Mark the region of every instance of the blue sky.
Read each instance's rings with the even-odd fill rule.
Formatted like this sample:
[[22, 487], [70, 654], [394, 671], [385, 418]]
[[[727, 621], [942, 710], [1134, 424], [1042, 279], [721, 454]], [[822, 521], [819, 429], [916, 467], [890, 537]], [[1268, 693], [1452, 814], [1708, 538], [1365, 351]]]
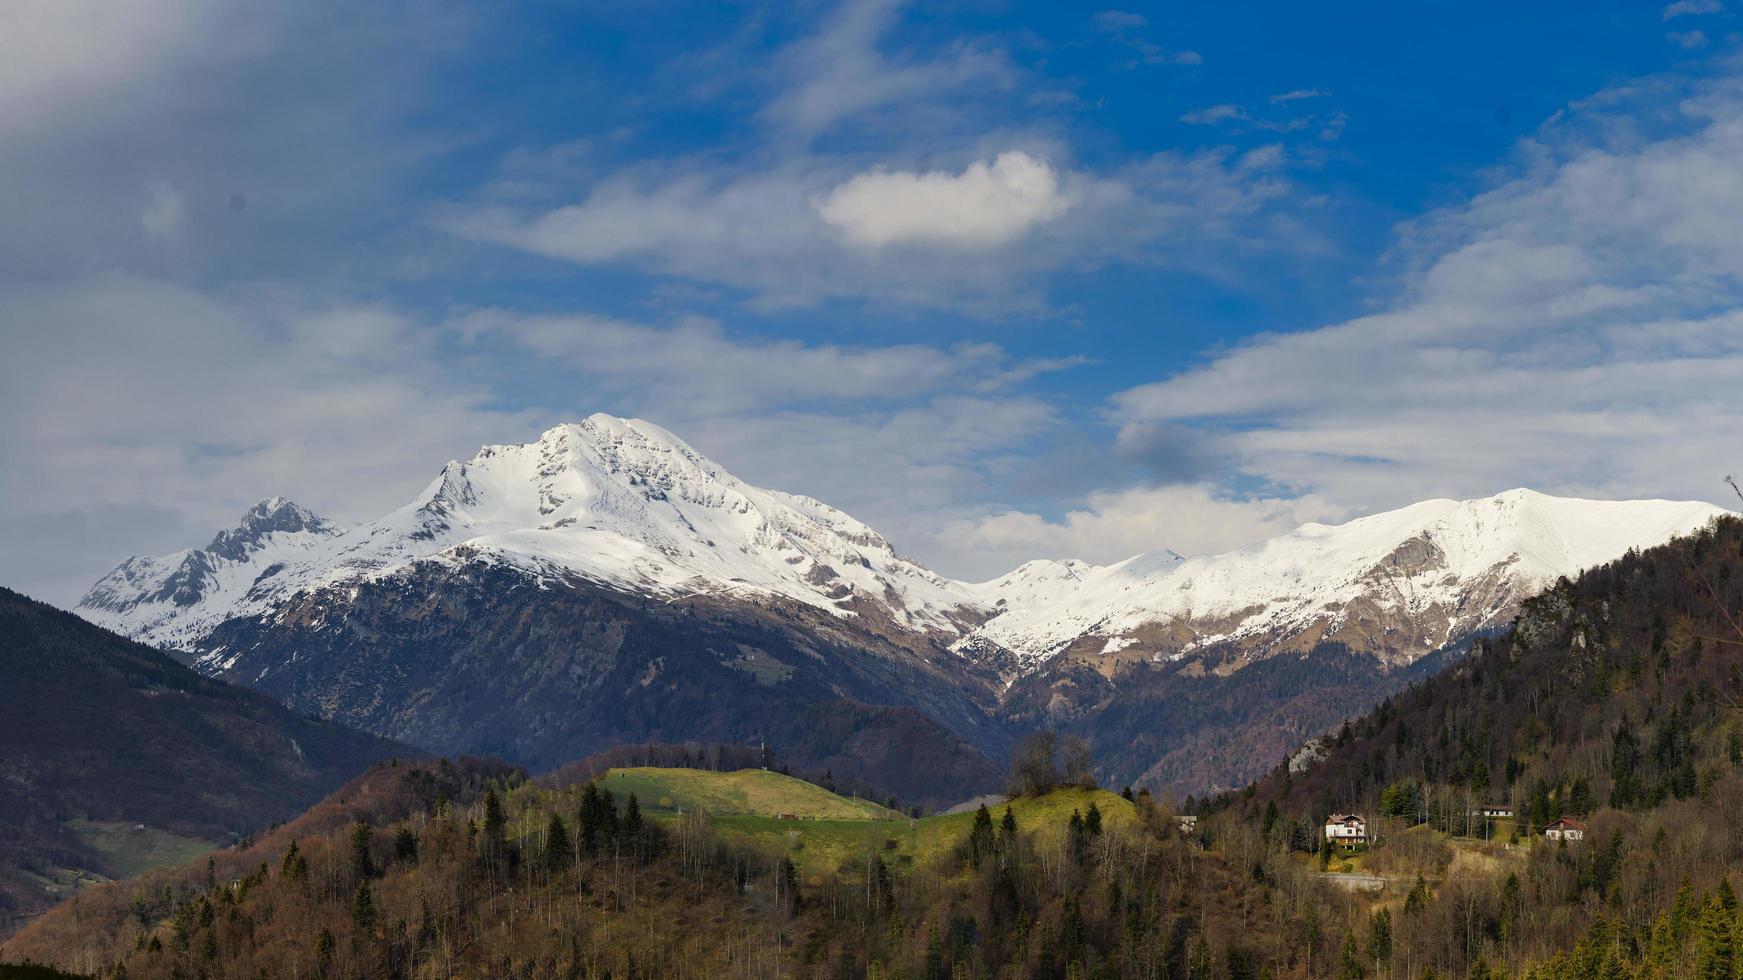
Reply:
[[1723, 394], [1743, 378], [1743, 239], [1738, 12], [1726, 3], [1199, 5], [1086, 8], [1049, 4], [485, 4], [424, 0], [378, 5], [169, 0], [148, 10], [85, 0], [25, 0], [0, 48], [0, 329], [12, 354], [0, 368], [0, 581], [64, 604], [122, 556], [199, 544], [256, 498], [280, 493], [342, 519], [367, 520], [410, 499], [444, 461], [598, 410], [657, 420], [753, 483], [810, 493], [856, 514], [944, 573], [982, 578], [1031, 556], [1115, 559], [1146, 548], [1222, 551], [1312, 520], [1336, 520], [1433, 496], [1478, 496], [1521, 485], [1572, 495], [1725, 498], [1740, 410]]

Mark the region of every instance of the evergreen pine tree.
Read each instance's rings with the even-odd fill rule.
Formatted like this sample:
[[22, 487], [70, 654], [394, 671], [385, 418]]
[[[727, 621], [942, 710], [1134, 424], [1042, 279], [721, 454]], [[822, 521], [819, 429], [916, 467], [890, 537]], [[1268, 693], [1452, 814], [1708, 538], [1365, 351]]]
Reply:
[[506, 815], [500, 799], [492, 786], [487, 791], [484, 809], [483, 835], [486, 849], [492, 857], [499, 855], [504, 847], [506, 831]]
[[967, 841], [968, 857], [972, 867], [979, 868], [983, 858], [991, 854], [994, 844], [994, 830], [990, 814], [986, 806], [983, 804], [977, 809]]
[[375, 923], [376, 912], [370, 887], [367, 879], [359, 882], [352, 906], [352, 918], [354, 923], [361, 932], [368, 934], [372, 932]]
[[622, 821], [622, 835], [633, 844], [638, 844], [643, 834], [643, 819], [637, 796], [632, 792], [627, 798]]
[[330, 968], [336, 948], [336, 941], [330, 930], [322, 928], [315, 941], [314, 950], [318, 974], [324, 976]]
[[418, 837], [407, 825], [401, 824], [396, 831], [394, 845], [394, 856], [398, 860], [416, 863], [417, 855]]
[[552, 812], [546, 829], [544, 854], [546, 870], [554, 874], [567, 869], [574, 860], [574, 851], [566, 826], [558, 813]]
[[372, 858], [371, 851], [372, 832], [368, 823], [362, 820], [354, 822], [350, 838], [352, 876], [354, 881], [366, 881], [376, 876], [377, 870]]

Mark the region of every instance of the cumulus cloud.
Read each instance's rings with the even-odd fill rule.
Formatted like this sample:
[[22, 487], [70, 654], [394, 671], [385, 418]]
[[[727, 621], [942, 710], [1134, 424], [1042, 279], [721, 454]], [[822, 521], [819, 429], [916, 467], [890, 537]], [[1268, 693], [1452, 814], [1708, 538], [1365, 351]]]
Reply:
[[1395, 250], [1406, 271], [1404, 295], [1385, 311], [1322, 328], [1258, 337], [1195, 369], [1119, 394], [1111, 414], [1127, 426], [1188, 426], [1231, 458], [1249, 479], [1367, 511], [1434, 495], [1472, 496], [1522, 483], [1552, 492], [1622, 497], [1663, 495], [1724, 500], [1719, 477], [1735, 468], [1743, 405], [1728, 395], [1743, 384], [1743, 233], [1725, 217], [1743, 206], [1743, 178], [1731, 162], [1743, 151], [1743, 89], [1724, 81], [1684, 95], [1678, 131], [1643, 143], [1614, 114], [1638, 112], [1620, 92], [1554, 124], [1525, 146], [1510, 176], [1465, 204], [1406, 225]]
[[989, 163], [976, 161], [960, 173], [874, 171], [856, 176], [836, 187], [815, 204], [820, 217], [853, 244], [877, 247], [909, 242], [968, 248], [985, 248], [1008, 244], [1067, 211], [1073, 202], [1050, 163], [1020, 151], [1007, 151]]

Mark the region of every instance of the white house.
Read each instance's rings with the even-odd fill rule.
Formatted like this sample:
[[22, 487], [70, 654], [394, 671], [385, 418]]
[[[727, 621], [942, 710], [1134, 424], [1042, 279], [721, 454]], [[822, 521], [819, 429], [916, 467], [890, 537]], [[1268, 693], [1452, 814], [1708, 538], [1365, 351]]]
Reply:
[[1197, 819], [1196, 815], [1187, 815], [1183, 814], [1177, 816], [1177, 824], [1179, 833], [1184, 836], [1193, 836], [1196, 832]]
[[1569, 818], [1563, 817], [1556, 820], [1547, 825], [1544, 830], [1544, 838], [1552, 840], [1559, 840], [1578, 841], [1583, 840], [1586, 832], [1586, 827], [1582, 822]]
[[1348, 848], [1353, 848], [1368, 841], [1365, 819], [1359, 815], [1349, 814], [1332, 814], [1327, 819], [1325, 826], [1325, 835], [1328, 842]]
[[1490, 819], [1512, 819], [1515, 815], [1515, 809], [1509, 804], [1484, 804], [1472, 810], [1472, 815]]

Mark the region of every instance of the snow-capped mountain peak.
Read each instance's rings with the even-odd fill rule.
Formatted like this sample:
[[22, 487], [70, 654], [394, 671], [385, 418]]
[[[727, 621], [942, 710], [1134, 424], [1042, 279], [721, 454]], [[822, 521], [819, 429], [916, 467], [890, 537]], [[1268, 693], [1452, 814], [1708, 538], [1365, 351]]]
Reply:
[[[220, 621], [262, 612], [289, 595], [359, 577], [380, 577], [419, 562], [495, 561], [547, 578], [575, 576], [629, 591], [672, 597], [707, 595], [795, 601], [850, 618], [875, 609], [904, 629], [953, 631], [975, 601], [966, 588], [896, 554], [884, 537], [844, 513], [808, 497], [762, 489], [743, 482], [663, 428], [641, 420], [596, 415], [552, 428], [530, 443], [486, 446], [468, 461], [451, 461], [412, 503], [374, 522], [328, 537], [332, 525], [284, 501], [267, 501], [248, 513], [240, 529], [219, 536], [232, 563], [257, 569], [258, 579], [235, 575], [189, 602], [175, 601], [150, 588], [132, 589], [129, 602], [114, 602], [115, 582], [138, 578], [142, 561], [154, 570], [170, 559], [131, 559], [106, 578], [80, 604], [80, 612], [103, 625], [164, 645], [193, 649]], [[272, 565], [283, 555], [248, 552], [250, 533], [269, 541], [294, 532], [324, 539], [291, 562]]]
[[1405, 662], [1468, 634], [1508, 623], [1519, 601], [1560, 577], [1619, 557], [1630, 548], [1655, 545], [1705, 525], [1724, 510], [1701, 502], [1579, 500], [1519, 489], [1471, 501], [1431, 500], [1337, 525], [1309, 523], [1294, 531], [1226, 554], [1182, 559], [1171, 553], [1144, 555], [1037, 585], [1015, 580], [1018, 573], [982, 586], [982, 594], [1005, 608], [975, 634], [1034, 662], [1071, 648], [1079, 654], [1168, 657], [1219, 646], [1248, 658], [1331, 640]]
[[79, 604], [79, 611], [88, 618], [134, 636], [152, 636], [159, 630], [185, 618], [188, 612], [201, 606], [226, 605], [225, 598], [343, 532], [345, 528], [281, 497], [274, 496], [261, 501], [244, 513], [235, 527], [218, 532], [205, 549], [190, 549], [160, 557], [130, 557], [93, 586]]
[[376, 521], [347, 529], [280, 498], [263, 501], [203, 550], [125, 561], [93, 588], [79, 610], [100, 624], [163, 646], [197, 651], [216, 627], [235, 618], [268, 614], [299, 593], [384, 577], [427, 562], [458, 569], [479, 562], [515, 568], [549, 585], [575, 578], [663, 601], [700, 596], [765, 605], [797, 603], [876, 630], [898, 630], [938, 637], [979, 662], [1033, 666], [1065, 651], [1088, 657], [1163, 659], [1214, 649], [1225, 663], [1334, 641], [1404, 662], [1477, 630], [1507, 623], [1519, 600], [1559, 577], [1696, 529], [1722, 511], [1708, 504], [1659, 501], [1606, 502], [1557, 498], [1522, 489], [1470, 501], [1431, 500], [1337, 525], [1314, 524], [1227, 554], [1186, 558], [1162, 549], [1102, 567], [1077, 560], [1033, 560], [988, 583], [956, 583], [900, 555], [873, 528], [815, 499], [748, 485], [668, 431], [647, 421], [595, 415], [551, 428], [531, 443], [484, 446], [470, 460], [449, 462], [410, 504]]

